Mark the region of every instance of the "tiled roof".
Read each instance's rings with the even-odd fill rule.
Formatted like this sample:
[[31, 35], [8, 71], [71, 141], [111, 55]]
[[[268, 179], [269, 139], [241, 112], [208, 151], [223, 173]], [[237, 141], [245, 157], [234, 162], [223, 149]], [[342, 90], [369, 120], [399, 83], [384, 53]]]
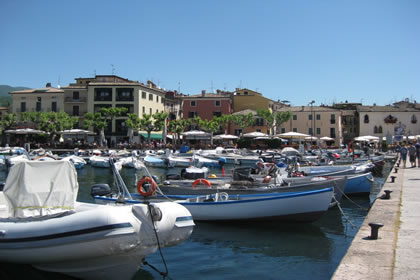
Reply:
[[26, 90], [16, 91], [10, 92], [10, 94], [20, 94], [41, 93], [64, 93], [64, 90], [56, 88], [50, 87], [45, 88], [31, 89]]

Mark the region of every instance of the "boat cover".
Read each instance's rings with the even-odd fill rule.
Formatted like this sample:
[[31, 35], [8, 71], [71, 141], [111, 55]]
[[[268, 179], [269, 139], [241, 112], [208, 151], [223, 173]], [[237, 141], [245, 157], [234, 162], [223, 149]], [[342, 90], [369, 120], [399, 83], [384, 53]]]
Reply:
[[77, 173], [72, 163], [68, 161], [60, 161], [34, 161], [20, 162], [11, 167], [4, 188], [4, 193], [9, 205], [9, 217], [20, 218], [48, 216], [57, 214], [73, 210], [78, 191]]

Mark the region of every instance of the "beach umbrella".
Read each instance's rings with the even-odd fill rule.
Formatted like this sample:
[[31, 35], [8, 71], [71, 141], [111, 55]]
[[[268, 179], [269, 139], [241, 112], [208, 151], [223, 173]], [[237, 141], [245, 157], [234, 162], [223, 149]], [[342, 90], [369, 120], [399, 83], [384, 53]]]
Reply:
[[185, 138], [183, 139], [191, 140], [208, 139], [211, 137], [211, 134], [203, 131], [193, 130], [190, 131], [184, 132], [183, 131], [182, 136]]
[[335, 139], [330, 137], [325, 136], [323, 137], [321, 137], [320, 140], [327, 141], [332, 141]]
[[239, 138], [238, 136], [226, 134], [220, 134], [222, 135], [217, 135], [213, 137], [213, 139], [218, 140], [234, 140]]
[[[311, 137], [310, 135], [296, 132], [286, 132], [288, 133], [284, 133], [276, 135], [277, 136], [282, 138], [299, 139], [305, 139], [307, 137]], [[314, 135], [313, 138], [315, 138]]]
[[69, 130], [64, 130], [59, 132], [63, 134], [64, 135], [96, 135], [96, 133], [88, 130], [78, 129], [71, 129]]
[[267, 134], [260, 132], [249, 132], [251, 133], [246, 133], [241, 136], [249, 138], [264, 137], [268, 137], [268, 134]]
[[25, 128], [23, 129], [18, 129], [8, 130], [4, 131], [7, 133], [14, 134], [26, 135], [31, 134], [40, 134], [47, 133], [47, 132], [39, 130], [29, 128]]

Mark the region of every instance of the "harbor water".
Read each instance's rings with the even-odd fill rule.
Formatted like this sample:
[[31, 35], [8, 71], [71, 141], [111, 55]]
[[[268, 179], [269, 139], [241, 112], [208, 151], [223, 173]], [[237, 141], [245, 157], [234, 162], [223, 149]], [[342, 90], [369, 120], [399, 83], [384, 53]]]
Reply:
[[[191, 237], [183, 243], [177, 246], [163, 249], [147, 257], [146, 261], [159, 271], [166, 272], [165, 263], [167, 268], [169, 279], [319, 279], [330, 279], [346, 252], [368, 212], [369, 207], [380, 191], [383, 183], [390, 171], [391, 163], [386, 163], [381, 175], [375, 176], [375, 180], [370, 197], [353, 197], [349, 199], [343, 198], [339, 208], [330, 209], [317, 221], [313, 223], [286, 223], [274, 222], [230, 224], [218, 224], [197, 222]], [[86, 164], [85, 169], [78, 170], [79, 190], [78, 201], [93, 202], [90, 196], [90, 188], [93, 184], [104, 183], [114, 186], [114, 178], [111, 169], [93, 168]], [[73, 279], [64, 275], [40, 271], [27, 265], [0, 263], [0, 279]], [[135, 184], [137, 179], [143, 172], [124, 168], [120, 173], [130, 191], [135, 192]], [[162, 275], [157, 272], [149, 266], [143, 266], [137, 273], [133, 279], [162, 279]], [[165, 169], [149, 168], [150, 172], [162, 179], [169, 173], [179, 174], [180, 169]], [[3, 179], [7, 175], [2, 173]]]

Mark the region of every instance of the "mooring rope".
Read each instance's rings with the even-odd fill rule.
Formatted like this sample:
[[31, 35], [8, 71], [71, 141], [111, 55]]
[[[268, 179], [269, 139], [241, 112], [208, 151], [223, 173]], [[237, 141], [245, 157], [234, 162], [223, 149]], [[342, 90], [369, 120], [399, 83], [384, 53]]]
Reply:
[[157, 272], [164, 277], [161, 279], [169, 278], [167, 279], [171, 279], [168, 275], [168, 270], [166, 262], [162, 252], [159, 239], [156, 228], [155, 227], [153, 216], [150, 203], [149, 201], [145, 201], [144, 203], [148, 206], [149, 213], [151, 218], [153, 228], [157, 242], [159, 252], [165, 268], [165, 272], [162, 272], [157, 269], [157, 268], [150, 264], [144, 259], [143, 262], [144, 265], [147, 265]]
[[358, 227], [354, 225], [351, 221], [346, 215], [341, 207], [339, 202], [337, 200], [333, 194], [333, 199], [335, 200], [337, 204], [336, 204], [340, 211], [343, 216], [350, 225], [354, 228], [358, 228]]

